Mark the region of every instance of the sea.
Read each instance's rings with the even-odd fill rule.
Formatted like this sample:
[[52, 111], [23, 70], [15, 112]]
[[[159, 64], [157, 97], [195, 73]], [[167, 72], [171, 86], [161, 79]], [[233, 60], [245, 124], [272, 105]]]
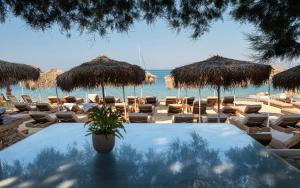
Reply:
[[[133, 96], [135, 95], [139, 97], [148, 96], [155, 96], [159, 99], [163, 99], [167, 96], [176, 96], [181, 97], [190, 96], [199, 97], [199, 88], [191, 89], [169, 89], [166, 87], [164, 77], [170, 74], [170, 70], [146, 70], [157, 76], [157, 80], [154, 84], [148, 85], [139, 86], [135, 88], [133, 87], [125, 87], [125, 96]], [[47, 89], [29, 90], [19, 85], [11, 86], [12, 94], [19, 98], [23, 94], [29, 95], [37, 101], [47, 101], [47, 96], [56, 96], [56, 91], [55, 87]], [[254, 95], [259, 92], [268, 92], [269, 88], [268, 83], [259, 87], [251, 86], [244, 88], [239, 87], [225, 90], [221, 88], [221, 96], [226, 96], [235, 95], [241, 97], [246, 97], [250, 95]], [[78, 88], [70, 92], [64, 92], [58, 88], [58, 93], [59, 97], [68, 96], [75, 96], [81, 98], [86, 99], [87, 94], [97, 94], [100, 96], [102, 96], [101, 88], [97, 88], [89, 89]], [[123, 98], [122, 88], [118, 88], [106, 86], [105, 89], [105, 96], [114, 96], [121, 99]], [[200, 89], [200, 96], [204, 98], [208, 96], [216, 96], [217, 94], [215, 89], [208, 86]], [[280, 93], [284, 91], [275, 89], [271, 86], [270, 90], [272, 95]], [[5, 93], [5, 88], [1, 88], [1, 93]]]

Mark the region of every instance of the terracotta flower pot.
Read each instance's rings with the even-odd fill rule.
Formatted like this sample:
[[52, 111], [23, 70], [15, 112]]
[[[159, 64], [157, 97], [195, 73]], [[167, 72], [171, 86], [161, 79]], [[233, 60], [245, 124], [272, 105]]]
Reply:
[[109, 153], [114, 148], [115, 142], [115, 135], [111, 134], [106, 136], [104, 135], [98, 135], [93, 133], [92, 136], [93, 146], [96, 151], [100, 153]]

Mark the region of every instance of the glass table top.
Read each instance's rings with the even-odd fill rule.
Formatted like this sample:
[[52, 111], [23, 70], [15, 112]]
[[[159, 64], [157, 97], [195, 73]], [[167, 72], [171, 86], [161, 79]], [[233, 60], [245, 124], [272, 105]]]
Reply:
[[123, 140], [117, 139], [114, 150], [109, 154], [98, 154], [93, 148], [91, 142], [91, 136], [86, 136], [86, 128], [82, 124], [77, 124], [59, 124], [53, 125], [5, 149], [0, 152], [0, 187], [189, 187], [193, 188], [202, 187], [300, 187], [300, 172], [255, 141], [236, 127], [226, 124], [127, 124]]

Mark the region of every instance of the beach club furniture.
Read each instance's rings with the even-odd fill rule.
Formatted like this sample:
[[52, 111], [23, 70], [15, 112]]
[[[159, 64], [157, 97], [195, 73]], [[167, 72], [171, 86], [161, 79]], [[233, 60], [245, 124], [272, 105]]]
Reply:
[[166, 96], [165, 101], [165, 105], [168, 106], [170, 104], [177, 104], [177, 100], [178, 100], [176, 96]]
[[204, 124], [205, 123], [218, 123], [218, 119], [220, 118], [220, 122], [219, 120], [220, 123], [225, 123], [227, 120], [227, 116], [224, 114], [220, 113], [218, 117], [218, 114], [208, 114], [206, 117], [205, 115], [202, 119]]
[[[220, 106], [220, 112], [227, 115], [231, 116], [232, 115], [236, 115], [237, 108], [232, 106]], [[214, 106], [213, 109], [215, 112], [218, 112], [218, 107], [216, 106]]]
[[274, 120], [270, 120], [270, 126], [274, 129], [282, 132], [291, 133], [295, 131], [300, 131], [300, 126], [298, 124], [300, 121], [300, 115], [283, 115], [278, 118]]
[[36, 101], [33, 101], [29, 95], [21, 95], [21, 97], [25, 103], [32, 104], [36, 103]]
[[152, 123], [153, 119], [152, 121], [152, 116], [147, 114], [148, 113], [129, 113], [128, 118], [129, 118], [129, 122], [132, 123]]
[[298, 101], [296, 102], [291, 102], [291, 103], [295, 108], [299, 108], [300, 110], [300, 102]]
[[15, 103], [14, 105], [16, 109], [20, 112], [21, 112], [36, 111], [36, 107], [30, 106], [29, 104], [25, 103]]
[[152, 115], [154, 114], [154, 111], [155, 107], [151, 104], [139, 104], [138, 107], [140, 113], [146, 113]]
[[64, 102], [63, 101], [62, 99], [58, 98], [56, 97], [58, 96], [48, 96], [48, 102], [51, 104], [56, 104]]
[[266, 114], [249, 114], [244, 117], [245, 118], [237, 117], [231, 117], [229, 120], [230, 123], [235, 125], [249, 134], [253, 134], [261, 132], [270, 132], [270, 128], [265, 126], [268, 118], [268, 115]]
[[96, 109], [99, 109], [99, 105], [96, 103], [85, 103], [84, 102], [83, 107], [82, 109], [84, 113], [94, 112]]
[[208, 107], [212, 107], [216, 105], [218, 101], [218, 99], [219, 98], [215, 97], [209, 96], [211, 97], [207, 97], [207, 105]]
[[56, 114], [56, 118], [57, 118], [59, 122], [64, 122], [68, 123], [75, 122], [84, 122], [88, 120], [85, 118], [78, 118], [76, 114], [75, 113], [70, 111], [71, 112], [57, 112]]
[[67, 111], [71, 111], [77, 113], [81, 113], [83, 111], [79, 106], [78, 104], [74, 103], [64, 103], [63, 106], [63, 108], [67, 110]]
[[156, 106], [158, 103], [158, 101], [156, 97], [154, 96], [146, 96], [145, 99], [145, 104], [150, 104]]
[[183, 104], [169, 104], [168, 107], [168, 115], [176, 114], [181, 113], [183, 112], [182, 105]]
[[17, 98], [15, 96], [11, 95], [7, 95], [8, 100], [13, 103], [15, 103], [19, 102]]
[[172, 116], [172, 123], [192, 123], [194, 122], [194, 118], [193, 114], [176, 114]]
[[281, 111], [282, 114], [289, 115], [289, 114], [298, 115], [296, 114], [300, 115], [300, 109], [298, 108], [282, 108]]
[[64, 99], [66, 103], [73, 103], [80, 104], [84, 103], [84, 102], [83, 98], [77, 98], [74, 96], [65, 96]]
[[270, 144], [269, 143], [269, 147], [273, 148], [274, 149], [300, 149], [300, 134], [298, 133], [296, 134], [295, 134], [291, 137], [284, 141], [281, 141], [275, 138], [272, 138], [272, 140]]
[[[200, 111], [201, 115], [206, 115], [207, 113], [206, 114], [207, 105], [207, 101], [201, 100], [200, 107], [201, 110]], [[199, 101], [194, 101], [193, 106], [192, 113], [195, 115], [199, 115]]]
[[38, 111], [42, 111], [52, 113], [57, 111], [57, 108], [55, 108], [51, 107], [48, 103], [38, 103], [37, 102], [36, 107]]
[[245, 116], [245, 115], [255, 113], [259, 113], [260, 109], [261, 111], [262, 106], [260, 105], [247, 105], [245, 106], [236, 106], [236, 111], [240, 114], [241, 114]]
[[222, 101], [222, 105], [225, 106], [233, 106], [234, 104], [234, 96], [225, 96]]
[[100, 99], [99, 95], [95, 94], [88, 94], [87, 97], [89, 103], [100, 103]]
[[[284, 108], [293, 108], [293, 104], [289, 103], [281, 102], [283, 101], [274, 100], [270, 100], [270, 105], [274, 107], [281, 108], [281, 109]], [[264, 103], [266, 105], [268, 105], [268, 99], [260, 99], [260, 101]]]
[[184, 97], [182, 101], [183, 104], [187, 104], [192, 106], [194, 102], [195, 98], [196, 97]]
[[128, 96], [127, 99], [128, 105], [132, 105], [139, 102], [138, 99], [138, 97], [134, 96]]
[[117, 101], [117, 99], [113, 96], [105, 96], [104, 100], [105, 104], [114, 105], [114, 103], [118, 102]]
[[127, 103], [122, 102], [120, 103], [115, 103], [114, 107], [115, 107], [116, 110], [124, 114], [125, 114], [125, 109], [126, 107], [126, 112], [128, 115], [128, 109], [129, 109], [127, 105], [125, 104]]
[[48, 113], [44, 112], [30, 112], [29, 114], [33, 120], [33, 121], [26, 123], [25, 127], [36, 128], [44, 128], [48, 126], [57, 122], [57, 119], [50, 116]]

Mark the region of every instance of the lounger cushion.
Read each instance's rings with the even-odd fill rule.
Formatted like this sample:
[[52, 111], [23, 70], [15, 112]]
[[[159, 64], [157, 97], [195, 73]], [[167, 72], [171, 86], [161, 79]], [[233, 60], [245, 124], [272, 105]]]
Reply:
[[236, 112], [236, 108], [229, 106], [224, 106], [223, 108], [222, 106], [221, 112], [227, 114], [235, 114]]
[[208, 116], [207, 114], [206, 121], [208, 123], [217, 123], [219, 118], [220, 118], [220, 122], [223, 123], [227, 120], [227, 116], [224, 114], [218, 114], [220, 115], [216, 114], [209, 114]]
[[34, 119], [36, 122], [43, 123], [49, 122], [53, 122], [56, 120], [53, 118], [48, 114], [44, 112], [30, 112], [29, 114], [33, 120]]
[[234, 102], [234, 96], [225, 96], [223, 99], [223, 104], [225, 105], [229, 104], [233, 104]]
[[25, 103], [16, 103], [14, 104], [15, 108], [16, 108], [21, 112], [26, 111], [30, 111], [37, 110], [33, 107], [32, 107]]
[[153, 113], [153, 105], [151, 104], [141, 104], [137, 107], [139, 107], [139, 112], [144, 113]]
[[292, 105], [295, 107], [300, 109], [300, 102], [292, 102]]
[[36, 106], [39, 111], [51, 111], [52, 109], [52, 107], [47, 103], [37, 103]]
[[56, 116], [58, 119], [59, 120], [62, 122], [78, 122], [80, 121], [74, 112], [58, 112], [57, 111]]
[[147, 123], [149, 122], [149, 118], [148, 114], [144, 113], [129, 113], [129, 121], [132, 123]]
[[282, 126], [280, 127], [295, 126], [300, 120], [300, 115], [282, 115], [282, 116], [278, 118], [278, 119], [273, 122], [271, 122], [271, 125], [274, 126]]
[[283, 108], [282, 110], [281, 108], [281, 113], [288, 115], [289, 114], [295, 114], [293, 115], [299, 114], [300, 116], [300, 109], [298, 108]]
[[131, 104], [138, 103], [138, 98], [134, 96], [128, 96], [127, 98], [128, 104]]
[[177, 102], [177, 97], [175, 96], [167, 96], [165, 100], [165, 105], [168, 106], [170, 104], [176, 104]]
[[113, 96], [106, 96], [104, 99], [105, 103], [110, 104], [115, 103], [116, 102], [116, 98]]
[[[200, 106], [201, 110], [201, 114], [206, 114], [207, 101], [205, 101], [201, 100]], [[193, 114], [199, 114], [199, 101], [194, 101], [193, 106]]]
[[145, 99], [145, 103], [148, 104], [156, 104], [157, 102], [157, 98], [154, 96], [146, 96]]
[[262, 107], [261, 105], [247, 105], [244, 110], [245, 113], [258, 113], [259, 111]]
[[249, 127], [258, 126], [262, 126], [262, 124], [266, 121], [268, 117], [267, 114], [249, 114], [244, 118], [243, 123], [243, 124], [249, 126]]
[[193, 123], [193, 115], [191, 114], [175, 114], [173, 117], [173, 118], [172, 122], [175, 123]]
[[182, 105], [180, 104], [169, 104], [168, 107], [168, 113], [181, 113], [182, 111]]

